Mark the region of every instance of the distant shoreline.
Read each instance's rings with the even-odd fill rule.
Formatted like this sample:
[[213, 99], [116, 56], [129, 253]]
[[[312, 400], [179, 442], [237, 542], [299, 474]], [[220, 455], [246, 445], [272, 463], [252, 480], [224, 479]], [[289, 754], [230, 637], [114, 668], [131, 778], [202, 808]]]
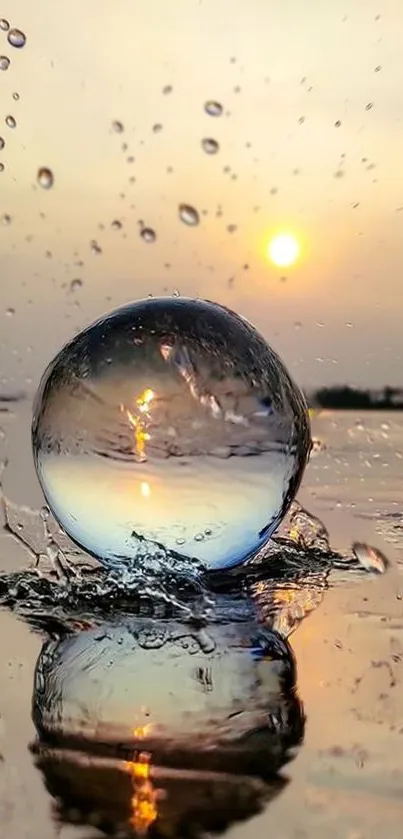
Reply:
[[365, 410], [386, 411], [403, 411], [403, 389], [386, 386], [379, 391], [364, 390], [345, 385], [330, 387], [322, 387], [307, 396], [308, 405], [313, 408], [339, 410], [357, 410], [361, 411]]

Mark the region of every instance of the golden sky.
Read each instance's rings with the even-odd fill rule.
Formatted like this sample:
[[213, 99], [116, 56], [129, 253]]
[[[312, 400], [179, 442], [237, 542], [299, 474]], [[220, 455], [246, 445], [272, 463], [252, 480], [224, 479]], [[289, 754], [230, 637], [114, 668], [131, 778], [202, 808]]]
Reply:
[[[151, 293], [197, 294], [225, 303], [252, 320], [283, 357], [301, 386], [347, 380], [357, 384], [402, 383], [403, 143], [402, 0], [340, 0], [276, 0], [119, 0], [115, 2], [3, 0], [1, 15], [27, 35], [24, 49], [14, 49], [0, 30], [0, 54], [10, 58], [10, 68], [0, 72], [0, 135], [6, 143], [0, 151], [0, 217], [11, 216], [10, 224], [0, 224], [0, 376], [2, 389], [34, 387], [48, 359], [72, 333], [112, 307]], [[266, 257], [267, 241], [279, 230], [296, 234], [302, 245], [301, 259], [290, 269], [277, 269]], [[192, 204], [201, 216], [198, 226], [186, 226], [178, 217], [180, 203]], [[47, 191], [36, 184], [37, 170], [45, 165], [54, 171], [54, 187]], [[203, 109], [207, 100], [221, 103], [222, 116], [209, 116]], [[156, 232], [155, 242], [146, 242], [140, 235], [139, 220]], [[220, 145], [217, 154], [206, 154], [201, 140], [213, 139]], [[17, 121], [14, 129], [4, 123], [9, 114]], [[112, 130], [113, 121], [122, 122], [123, 132]], [[94, 252], [93, 239], [103, 252]]]

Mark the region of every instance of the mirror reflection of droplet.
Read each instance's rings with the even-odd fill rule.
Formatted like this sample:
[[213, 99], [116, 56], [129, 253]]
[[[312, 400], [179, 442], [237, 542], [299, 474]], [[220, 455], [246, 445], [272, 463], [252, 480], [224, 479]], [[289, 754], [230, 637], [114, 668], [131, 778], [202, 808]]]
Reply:
[[202, 147], [205, 152], [210, 155], [215, 154], [219, 151], [219, 143], [215, 139], [211, 138], [202, 138]]
[[10, 60], [7, 56], [1, 55], [0, 58], [0, 71], [4, 71], [8, 70], [10, 64]]
[[46, 167], [41, 167], [37, 173], [37, 183], [44, 189], [51, 189], [54, 183], [54, 176], [52, 170]]
[[190, 205], [183, 203], [179, 205], [179, 216], [182, 222], [189, 226], [195, 226], [199, 224], [200, 219], [198, 211]]
[[210, 100], [205, 103], [204, 108], [206, 113], [210, 116], [217, 117], [222, 115], [223, 111], [223, 107], [218, 101]]
[[136, 562], [145, 542], [211, 569], [237, 565], [260, 550], [277, 527], [296, 493], [310, 449], [309, 419], [304, 399], [276, 354], [250, 324], [236, 314], [216, 304], [178, 297], [144, 299], [112, 313], [79, 334], [63, 349], [45, 372], [35, 402], [33, 422], [33, 447], [37, 473], [48, 505], [61, 525], [76, 542], [107, 565], [118, 568]]
[[18, 49], [24, 47], [26, 43], [26, 37], [24, 33], [20, 30], [16, 28], [13, 28], [8, 31], [7, 39], [10, 45]]
[[151, 243], [155, 242], [156, 238], [156, 234], [154, 230], [152, 228], [148, 227], [142, 227], [140, 231], [140, 235], [143, 240], [147, 243]]
[[5, 119], [5, 122], [8, 127], [12, 129], [14, 129], [16, 126], [16, 122], [15, 118], [11, 115], [7, 115]]

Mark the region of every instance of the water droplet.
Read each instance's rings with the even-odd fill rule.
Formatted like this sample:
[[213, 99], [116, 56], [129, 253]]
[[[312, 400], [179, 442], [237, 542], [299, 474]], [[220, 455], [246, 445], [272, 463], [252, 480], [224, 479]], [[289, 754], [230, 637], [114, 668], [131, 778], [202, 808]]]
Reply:
[[122, 222], [116, 219], [111, 222], [111, 228], [114, 230], [121, 230], [123, 225], [122, 226]]
[[217, 117], [221, 116], [223, 112], [223, 106], [218, 102], [214, 100], [210, 100], [205, 103], [204, 108], [205, 112], [210, 116]]
[[171, 93], [173, 89], [172, 85], [165, 85], [162, 89], [162, 93], [165, 95], [167, 95]]
[[4, 165], [1, 161], [0, 164], [0, 172], [3, 172], [5, 167], [4, 166]]
[[155, 123], [152, 128], [153, 132], [155, 133], [159, 133], [162, 129], [163, 127], [161, 123]]
[[366, 571], [375, 573], [384, 574], [388, 567], [388, 561], [384, 555], [377, 549], [365, 543], [359, 543], [357, 542], [353, 544], [352, 549], [355, 556], [361, 565]]
[[211, 138], [203, 138], [202, 141], [202, 147], [204, 151], [208, 154], [216, 154], [219, 150], [219, 144], [215, 139]]
[[16, 28], [13, 28], [8, 31], [7, 39], [10, 45], [14, 47], [19, 49], [25, 46], [26, 42], [26, 37], [24, 33], [20, 30]]
[[142, 227], [140, 231], [140, 235], [143, 240], [148, 243], [152, 243], [155, 242], [156, 238], [156, 234], [154, 230], [152, 228], [148, 227]]
[[83, 281], [79, 278], [74, 278], [70, 283], [70, 292], [73, 293], [78, 290], [83, 286]]
[[14, 101], [19, 101], [20, 97], [19, 93], [17, 92], [13, 92], [12, 97]]
[[95, 239], [90, 240], [90, 246], [91, 250], [94, 254], [98, 255], [102, 254], [102, 249], [101, 247]]
[[382, 66], [381, 65], [377, 65], [374, 69], [374, 72], [377, 73], [381, 71], [382, 70]]
[[334, 125], [336, 128], [341, 127], [342, 123], [341, 124], [341, 120], [336, 120], [334, 124]]
[[[200, 300], [167, 297], [142, 300], [116, 311], [86, 329], [65, 346], [45, 372], [34, 404], [33, 443], [36, 470], [50, 510], [69, 536], [108, 566], [120, 568], [139, 559], [150, 546], [178, 557], [178, 538], [186, 539], [179, 556], [213, 569], [239, 564], [264, 546], [288, 509], [306, 463], [310, 446], [309, 421], [305, 402], [281, 362], [257, 331], [239, 316], [218, 305]], [[215, 452], [226, 447], [231, 455], [216, 462]], [[194, 539], [214, 526], [214, 539]], [[103, 360], [109, 358], [107, 377]]]
[[7, 115], [5, 119], [5, 122], [8, 127], [13, 129], [14, 128], [16, 127], [16, 122], [15, 118], [11, 115]]
[[45, 522], [49, 521], [50, 517], [50, 512], [49, 508], [45, 505], [43, 505], [40, 510], [40, 517], [43, 522]]
[[124, 126], [122, 122], [115, 119], [112, 123], [112, 130], [116, 133], [123, 133], [124, 131]]
[[8, 31], [9, 29], [9, 23], [6, 19], [2, 18], [1, 20], [0, 18], [0, 30], [4, 31]]
[[374, 103], [370, 102], [365, 106], [365, 110], [368, 111], [372, 109], [373, 108], [373, 104]]
[[44, 189], [51, 189], [54, 183], [54, 176], [52, 170], [46, 167], [41, 167], [37, 173], [37, 183]]
[[15, 309], [12, 307], [8, 307], [10, 308], [7, 308], [5, 313], [7, 317], [13, 317], [15, 314]]
[[2, 150], [5, 146], [5, 142], [4, 138], [0, 136], [0, 150]]
[[10, 225], [12, 220], [11, 216], [8, 214], [4, 214], [2, 217], [2, 224], [6, 226]]
[[299, 125], [304, 123], [306, 118], [305, 116], [301, 116], [298, 120]]
[[198, 211], [190, 205], [183, 203], [179, 205], [179, 216], [182, 222], [189, 226], [195, 226], [199, 224], [200, 219]]
[[236, 232], [237, 228], [237, 225], [235, 224], [230, 224], [228, 225], [227, 226], [227, 230], [229, 233], [233, 233]]
[[4, 71], [8, 70], [10, 64], [10, 60], [7, 56], [1, 55], [0, 56], [0, 71]]

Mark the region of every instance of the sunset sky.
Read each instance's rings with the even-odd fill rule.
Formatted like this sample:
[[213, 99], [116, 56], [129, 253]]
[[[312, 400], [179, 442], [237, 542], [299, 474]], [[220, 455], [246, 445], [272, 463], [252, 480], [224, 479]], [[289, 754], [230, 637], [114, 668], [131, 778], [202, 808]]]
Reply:
[[[223, 302], [253, 321], [284, 358], [298, 382], [307, 387], [340, 381], [377, 387], [385, 383], [402, 385], [403, 241], [403, 72], [402, 68], [403, 0], [342, 0], [333, 3], [320, 0], [117, 0], [107, 3], [96, 0], [41, 0], [3, 0], [0, 15], [26, 34], [26, 45], [20, 50], [8, 45], [7, 32], [0, 30], [0, 55], [10, 58], [10, 68], [0, 72], [0, 134], [5, 144], [0, 153], [0, 298], [0, 390], [33, 389], [47, 361], [73, 333], [105, 311], [138, 297], [178, 291]], [[296, 235], [302, 254], [291, 268], [276, 268], [267, 257], [268, 242], [278, 232]], [[179, 219], [178, 205], [189, 204], [199, 212], [200, 224], [191, 227]], [[50, 167], [55, 180], [49, 191], [35, 183], [39, 167]], [[222, 104], [222, 116], [208, 116], [203, 107], [209, 99]], [[220, 146], [214, 155], [203, 150], [202, 140], [215, 140]], [[141, 237], [141, 223], [155, 231], [155, 242]], [[14, 129], [5, 123], [10, 114], [17, 121]]]

